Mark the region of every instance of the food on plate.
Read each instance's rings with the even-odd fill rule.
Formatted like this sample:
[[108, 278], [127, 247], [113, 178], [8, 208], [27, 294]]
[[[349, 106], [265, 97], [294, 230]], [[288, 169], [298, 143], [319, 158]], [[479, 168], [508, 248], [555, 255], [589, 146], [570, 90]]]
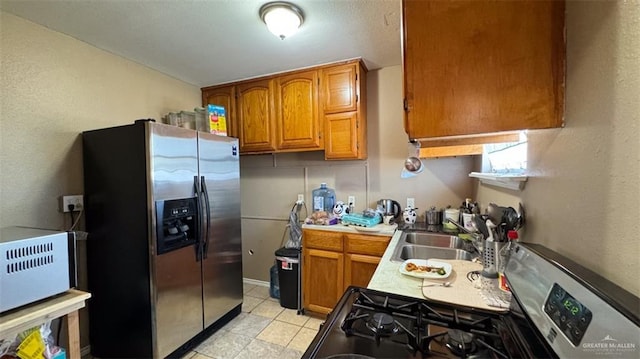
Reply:
[[405, 267], [406, 271], [411, 272], [435, 272], [440, 275], [445, 275], [446, 271], [441, 267], [437, 267], [423, 266], [417, 265], [412, 262], [408, 262]]

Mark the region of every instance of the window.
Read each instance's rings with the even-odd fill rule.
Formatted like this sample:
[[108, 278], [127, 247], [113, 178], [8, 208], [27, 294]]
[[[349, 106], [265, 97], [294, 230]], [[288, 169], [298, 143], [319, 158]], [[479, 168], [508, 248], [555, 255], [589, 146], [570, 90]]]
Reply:
[[482, 172], [473, 172], [468, 176], [478, 178], [484, 184], [506, 188], [513, 190], [523, 190], [526, 182], [528, 178], [526, 174], [527, 166], [527, 138], [526, 131], [521, 131], [519, 135], [519, 141], [510, 143], [488, 144], [483, 146], [482, 165]]
[[526, 131], [521, 131], [519, 135], [519, 141], [507, 143], [489, 144], [484, 145], [483, 152], [482, 172], [485, 173], [520, 175], [525, 174], [527, 167], [527, 136]]

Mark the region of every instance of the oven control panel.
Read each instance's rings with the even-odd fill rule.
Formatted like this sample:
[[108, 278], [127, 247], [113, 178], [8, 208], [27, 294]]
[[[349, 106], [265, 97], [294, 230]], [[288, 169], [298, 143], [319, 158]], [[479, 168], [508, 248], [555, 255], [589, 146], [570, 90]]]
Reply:
[[555, 282], [547, 298], [544, 306], [544, 310], [549, 317], [575, 346], [579, 344], [591, 321], [592, 317], [592, 312], [585, 306], [566, 291]]
[[559, 358], [629, 358], [638, 359], [640, 353], [639, 320], [637, 305], [639, 298], [608, 281], [596, 273], [557, 253], [539, 244], [525, 243], [517, 243], [507, 263], [505, 273], [513, 296], [529, 320]]

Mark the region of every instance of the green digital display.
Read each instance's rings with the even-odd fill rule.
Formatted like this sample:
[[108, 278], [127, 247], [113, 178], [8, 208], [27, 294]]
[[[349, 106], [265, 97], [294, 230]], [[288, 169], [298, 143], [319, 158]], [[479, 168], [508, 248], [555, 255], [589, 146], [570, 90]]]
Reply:
[[576, 301], [571, 298], [566, 298], [563, 303], [563, 305], [568, 311], [571, 315], [575, 316], [579, 314], [581, 310], [580, 309], [580, 305], [575, 302]]
[[577, 300], [563, 288], [555, 282], [545, 302], [544, 310], [549, 317], [558, 327], [566, 337], [570, 340], [573, 345], [578, 346], [591, 321], [593, 316], [591, 311], [579, 301]]

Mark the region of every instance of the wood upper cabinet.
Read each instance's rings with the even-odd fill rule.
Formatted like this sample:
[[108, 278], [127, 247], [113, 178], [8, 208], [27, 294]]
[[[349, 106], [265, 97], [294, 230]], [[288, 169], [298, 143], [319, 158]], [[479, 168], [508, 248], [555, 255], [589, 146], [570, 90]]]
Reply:
[[351, 111], [356, 111], [358, 97], [357, 78], [358, 74], [357, 63], [350, 64], [323, 69], [322, 79], [323, 85], [323, 108], [325, 113], [331, 113]]
[[324, 144], [321, 140], [321, 128], [319, 118], [318, 101], [318, 72], [314, 70], [276, 77], [276, 107], [277, 149], [322, 149]]
[[237, 118], [239, 125], [239, 143], [241, 152], [254, 152], [275, 151], [275, 131], [276, 131], [274, 106], [275, 80], [271, 79], [263, 80], [248, 82], [237, 85]]
[[411, 139], [484, 134], [494, 132], [559, 127], [563, 125], [565, 64], [564, 20], [564, 1], [445, 1], [403, 0], [404, 54], [405, 129]]
[[358, 158], [359, 145], [358, 136], [358, 113], [354, 111], [353, 112], [339, 113], [325, 115], [325, 129], [326, 133], [325, 144], [325, 159], [349, 159]]
[[367, 159], [366, 98], [366, 70], [360, 61], [355, 61], [345, 64], [321, 69], [321, 80], [325, 133], [325, 159], [332, 160]]
[[366, 69], [359, 59], [341, 62], [221, 85], [202, 88], [203, 105], [212, 104], [221, 105], [228, 109], [227, 120], [229, 128], [229, 135], [239, 138], [241, 154], [252, 154], [325, 150], [325, 160], [367, 159], [366, 126]]
[[208, 104], [218, 105], [224, 107], [226, 112], [227, 130], [228, 136], [234, 137], [238, 137], [238, 124], [235, 112], [235, 86], [231, 85], [232, 86], [226, 86], [207, 88], [202, 90], [202, 103], [205, 109]]
[[334, 231], [303, 229], [303, 260], [302, 264], [303, 292], [303, 304], [304, 308], [317, 313], [329, 313], [334, 307], [348, 286], [352, 285], [366, 287], [374, 274], [378, 264], [390, 241], [391, 236], [361, 235]]

